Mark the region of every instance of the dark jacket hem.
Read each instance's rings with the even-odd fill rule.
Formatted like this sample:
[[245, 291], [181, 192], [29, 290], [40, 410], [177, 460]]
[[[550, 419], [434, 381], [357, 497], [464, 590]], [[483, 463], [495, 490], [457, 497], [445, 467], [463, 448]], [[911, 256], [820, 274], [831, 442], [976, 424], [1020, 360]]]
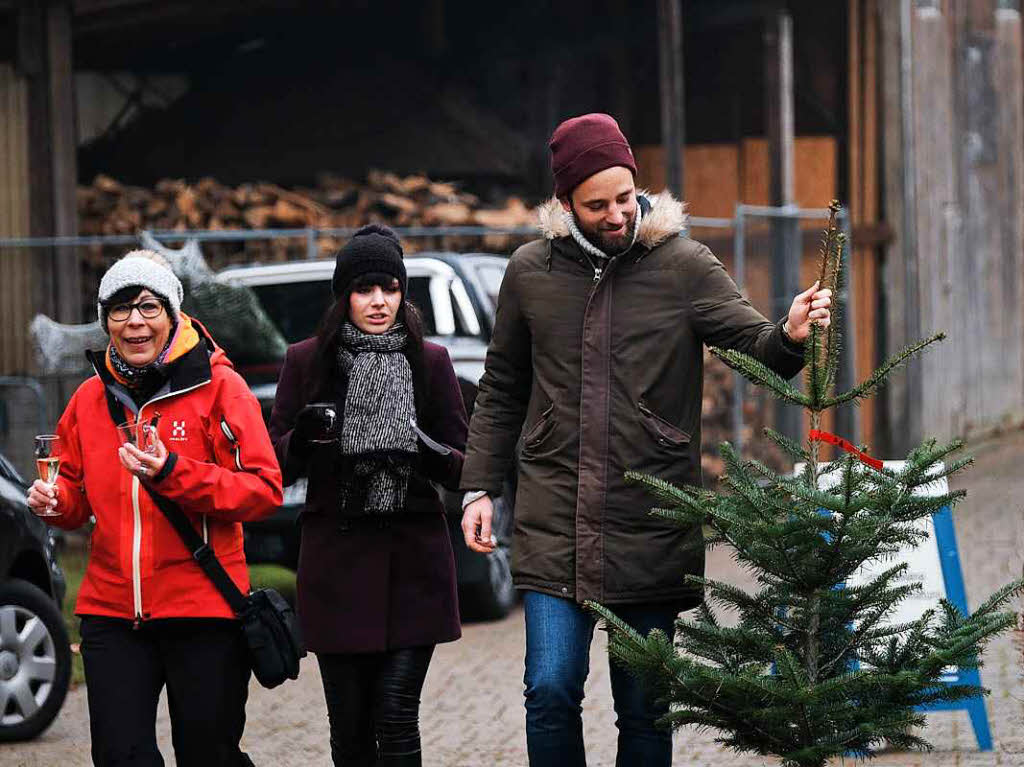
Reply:
[[[664, 602], [679, 602], [681, 610], [688, 610], [697, 607], [703, 600], [703, 591], [685, 587], [662, 590], [606, 594], [604, 598], [596, 601], [604, 605], [627, 604], [642, 604]], [[513, 582], [516, 589], [522, 591], [534, 591], [556, 597], [575, 600], [575, 594], [571, 584], [553, 584], [545, 582], [537, 582], [526, 578], [514, 577]]]

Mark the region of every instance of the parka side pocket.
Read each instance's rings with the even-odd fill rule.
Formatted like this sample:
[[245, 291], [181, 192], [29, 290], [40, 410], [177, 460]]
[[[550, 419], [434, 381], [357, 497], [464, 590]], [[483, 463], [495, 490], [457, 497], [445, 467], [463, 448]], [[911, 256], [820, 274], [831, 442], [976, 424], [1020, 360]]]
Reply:
[[689, 444], [691, 435], [672, 424], [652, 411], [642, 399], [637, 403], [643, 425], [659, 445], [666, 448], [680, 447]]
[[553, 403], [543, 410], [537, 420], [523, 437], [523, 450], [529, 450], [535, 448], [541, 444], [547, 436], [549, 436], [553, 429], [554, 420], [553, 415], [554, 405]]

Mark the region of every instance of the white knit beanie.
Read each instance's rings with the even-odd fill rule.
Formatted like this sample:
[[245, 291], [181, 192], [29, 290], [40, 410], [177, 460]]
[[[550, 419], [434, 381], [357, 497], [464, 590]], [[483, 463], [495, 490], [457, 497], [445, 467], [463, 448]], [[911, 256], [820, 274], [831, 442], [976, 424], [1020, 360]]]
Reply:
[[103, 315], [102, 305], [121, 289], [131, 286], [137, 286], [141, 289], [147, 289], [168, 302], [172, 319], [177, 322], [183, 297], [183, 286], [161, 255], [151, 250], [135, 250], [128, 253], [109, 268], [101, 279], [98, 294], [97, 313], [102, 322]]

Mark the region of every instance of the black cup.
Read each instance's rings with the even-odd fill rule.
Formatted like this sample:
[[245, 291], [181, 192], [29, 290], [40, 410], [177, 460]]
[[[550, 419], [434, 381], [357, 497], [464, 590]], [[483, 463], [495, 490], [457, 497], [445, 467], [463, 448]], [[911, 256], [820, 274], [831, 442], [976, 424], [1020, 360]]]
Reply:
[[337, 428], [338, 424], [338, 420], [337, 405], [332, 402], [320, 402], [310, 404], [309, 407], [315, 411], [320, 428], [316, 437], [310, 439], [310, 442], [318, 444], [325, 444], [337, 441], [339, 436]]

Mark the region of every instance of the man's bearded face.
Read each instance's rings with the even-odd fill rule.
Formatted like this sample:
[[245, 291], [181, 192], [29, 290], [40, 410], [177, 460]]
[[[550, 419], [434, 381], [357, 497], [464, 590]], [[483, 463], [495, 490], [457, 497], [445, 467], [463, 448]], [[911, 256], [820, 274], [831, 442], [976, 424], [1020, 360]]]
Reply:
[[568, 201], [563, 201], [563, 206], [572, 211], [581, 232], [594, 245], [607, 254], [614, 255], [622, 252], [631, 245], [637, 208], [636, 190], [631, 170], [617, 166], [599, 172], [588, 178], [573, 190]]

